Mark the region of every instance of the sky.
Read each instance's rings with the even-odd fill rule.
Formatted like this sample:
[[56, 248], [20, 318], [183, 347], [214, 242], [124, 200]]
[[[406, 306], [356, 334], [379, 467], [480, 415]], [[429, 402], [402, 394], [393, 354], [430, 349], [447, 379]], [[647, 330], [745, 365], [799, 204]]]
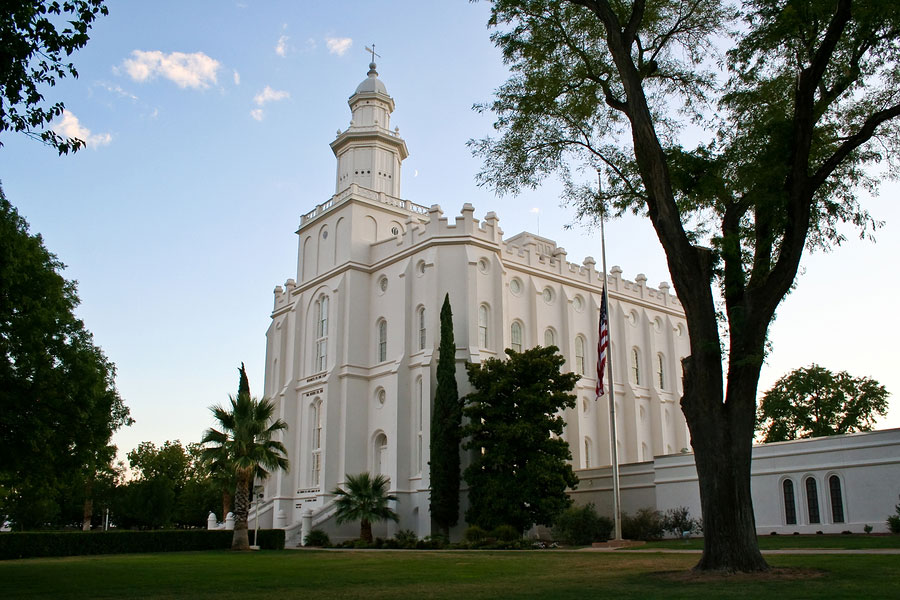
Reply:
[[[481, 163], [466, 146], [467, 140], [492, 134], [492, 117], [472, 110], [474, 104], [488, 101], [509, 74], [488, 36], [488, 3], [367, 0], [325, 3], [269, 0], [250, 3], [215, 0], [132, 2], [113, 0], [91, 31], [89, 44], [73, 56], [80, 78], [64, 80], [47, 93], [48, 100], [64, 100], [68, 111], [54, 126], [61, 132], [86, 139], [89, 147], [66, 157], [24, 136], [4, 135], [0, 152], [0, 181], [8, 199], [67, 267], [63, 276], [78, 281], [79, 315], [117, 369], [117, 386], [136, 423], [114, 435], [122, 456], [143, 441], [197, 441], [212, 423], [209, 408], [237, 391], [239, 364], [245, 363], [254, 394], [263, 388], [265, 341], [275, 287], [296, 276], [298, 218], [334, 194], [335, 160], [328, 144], [351, 120], [347, 99], [365, 77], [371, 57], [364, 48], [375, 43], [379, 76], [397, 105], [392, 117], [411, 153], [403, 164], [402, 197], [422, 205], [440, 204], [446, 216], [457, 214], [466, 201], [475, 205], [477, 219], [494, 210], [507, 237], [526, 229], [557, 241], [573, 263], [600, 254], [599, 234], [576, 221], [573, 208], [559, 205], [560, 185], [556, 180], [521, 196], [499, 198], [474, 182]], [[863, 196], [871, 213], [885, 223], [874, 243], [851, 239], [832, 253], [805, 255], [797, 286], [780, 307], [770, 331], [772, 350], [761, 375], [760, 392], [789, 370], [814, 363], [878, 380], [892, 393], [890, 412], [876, 428], [900, 427], [900, 371], [897, 367], [900, 326], [894, 304], [900, 297], [900, 281], [886, 268], [900, 257], [900, 184], [887, 182], [878, 197]], [[621, 266], [627, 280], [643, 272], [651, 285], [670, 280], [662, 251], [648, 220], [628, 216], [607, 225], [607, 263]]]

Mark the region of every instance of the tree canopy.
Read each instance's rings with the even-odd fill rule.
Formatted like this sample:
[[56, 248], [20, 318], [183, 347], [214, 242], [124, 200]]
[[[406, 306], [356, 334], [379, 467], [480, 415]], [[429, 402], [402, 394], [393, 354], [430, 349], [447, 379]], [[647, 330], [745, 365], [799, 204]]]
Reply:
[[782, 377], [764, 394], [758, 410], [757, 430], [764, 435], [764, 443], [872, 430], [876, 416], [884, 416], [888, 408], [888, 391], [875, 380], [865, 377], [853, 377], [845, 371], [835, 373], [814, 363], [810, 367], [798, 368]]
[[217, 461], [229, 465], [235, 475], [236, 485], [234, 504], [235, 525], [232, 549], [249, 550], [247, 524], [250, 502], [250, 489], [255, 479], [261, 481], [265, 480], [273, 469], [288, 470], [287, 448], [276, 437], [289, 426], [282, 420], [273, 418], [275, 406], [270, 400], [253, 398], [247, 393], [242, 393], [237, 396], [229, 396], [230, 409], [220, 405], [209, 407], [219, 427], [207, 429], [201, 442], [204, 446], [203, 455], [205, 461]]
[[[890, 176], [896, 172], [900, 107], [900, 6], [879, 0], [753, 0], [740, 5], [716, 0], [493, 0], [489, 25], [496, 27], [492, 37], [513, 73], [492, 102], [476, 108], [495, 113], [498, 136], [471, 142], [476, 153], [485, 159], [479, 181], [503, 193], [536, 186], [550, 173], [559, 174], [566, 184], [566, 197], [590, 220], [608, 209], [636, 211], [649, 219], [665, 252], [670, 273], [688, 324], [691, 354], [684, 360], [684, 392], [681, 403], [692, 436], [707, 534], [699, 568], [750, 571], [768, 568], [758, 551], [749, 484], [757, 388], [769, 327], [779, 303], [793, 286], [804, 249], [839, 246], [849, 229], [870, 236], [879, 224], [857, 201], [859, 188], [876, 189], [878, 174], [870, 168], [880, 164]], [[594, 187], [593, 171], [601, 171], [607, 183], [599, 194]], [[578, 178], [582, 169], [590, 171], [589, 184]]]
[[48, 128], [52, 121], [63, 114], [65, 107], [62, 101], [47, 105], [44, 98], [45, 91], [67, 76], [79, 77], [74, 63], [66, 61], [75, 51], [85, 46], [89, 39], [88, 33], [95, 19], [100, 15], [109, 14], [104, 0], [84, 0], [46, 1], [10, 0], [5, 3], [0, 19], [0, 134], [6, 131], [20, 132], [55, 148], [61, 154], [76, 151], [85, 145], [85, 140], [65, 138]]
[[522, 532], [533, 524], [552, 524], [554, 518], [572, 503], [565, 490], [576, 487], [578, 480], [569, 462], [572, 458], [567, 441], [561, 438], [565, 421], [560, 412], [575, 405], [575, 396], [570, 393], [580, 376], [559, 371], [565, 361], [555, 346], [531, 348], [520, 353], [507, 348], [507, 361], [490, 358], [479, 364], [467, 364], [467, 372], [474, 391], [464, 397], [464, 414], [469, 420], [462, 433], [467, 437], [463, 447], [472, 451], [470, 464], [463, 475], [469, 486], [469, 508], [466, 513], [466, 522], [490, 530], [502, 525], [511, 526]]
[[65, 508], [75, 498], [84, 503], [86, 521], [90, 523], [92, 483], [99, 472], [110, 471], [115, 449], [110, 443], [113, 432], [133, 422], [115, 386], [115, 366], [94, 343], [92, 335], [74, 313], [78, 300], [75, 283], [60, 275], [64, 266], [44, 245], [41, 236], [29, 234], [28, 226], [0, 189], [0, 490], [0, 513], [12, 518], [18, 527], [29, 528], [72, 523]]

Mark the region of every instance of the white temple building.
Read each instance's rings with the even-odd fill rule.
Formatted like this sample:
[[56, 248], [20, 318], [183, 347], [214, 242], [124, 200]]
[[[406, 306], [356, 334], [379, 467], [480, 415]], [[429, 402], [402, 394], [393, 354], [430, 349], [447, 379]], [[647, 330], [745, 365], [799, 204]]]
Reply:
[[[300, 217], [297, 276], [276, 287], [267, 344], [264, 392], [290, 427], [282, 438], [289, 454], [290, 470], [275, 472], [265, 483], [265, 499], [260, 508], [260, 525], [287, 528], [289, 543], [297, 543], [311, 527], [323, 528], [335, 539], [358, 536], [358, 525], [336, 526], [332, 492], [347, 476], [365, 471], [387, 475], [400, 519], [398, 524], [376, 524], [375, 535], [388, 536], [400, 529], [412, 529], [422, 538], [433, 531], [429, 511], [429, 431], [439, 339], [439, 313], [445, 294], [449, 294], [453, 315], [458, 382], [461, 396], [469, 391], [464, 364], [503, 355], [503, 349], [555, 345], [566, 359], [565, 369], [583, 375], [576, 387], [577, 405], [565, 412], [565, 434], [581, 484], [573, 493], [577, 502], [595, 502], [602, 512], [610, 506], [610, 452], [607, 398], [594, 398], [598, 318], [604, 276], [590, 256], [577, 265], [555, 241], [525, 232], [506, 238], [493, 211], [478, 219], [471, 204], [463, 205], [459, 214], [448, 218], [437, 204], [427, 207], [401, 198], [401, 170], [408, 148], [390, 122], [394, 104], [373, 65], [350, 98], [351, 122], [330, 144], [336, 158], [335, 195]], [[619, 460], [622, 466], [624, 508], [690, 506], [694, 517], [700, 513], [688, 431], [678, 403], [682, 390], [680, 360], [690, 351], [682, 307], [665, 282], [651, 288], [642, 274], [628, 281], [617, 266], [608, 272]], [[887, 475], [900, 482], [900, 436], [896, 431], [887, 443], [895, 449]], [[819, 475], [821, 514], [827, 513], [829, 472]], [[775, 479], [773, 513], [784, 507], [783, 479]], [[658, 494], [657, 485], [669, 485], [667, 494]], [[893, 504], [878, 509], [887, 516]], [[795, 483], [801, 492], [803, 471]], [[884, 496], [896, 500], [897, 490]]]

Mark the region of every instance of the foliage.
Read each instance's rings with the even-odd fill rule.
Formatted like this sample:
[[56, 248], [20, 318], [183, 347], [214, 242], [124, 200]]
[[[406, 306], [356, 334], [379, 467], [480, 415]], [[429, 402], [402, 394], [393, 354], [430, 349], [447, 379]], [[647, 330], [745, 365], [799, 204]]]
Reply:
[[[228, 548], [231, 537], [231, 531], [194, 529], [190, 530], [80, 532], [25, 532], [0, 535], [0, 560], [40, 557], [79, 556], [86, 555], [222, 550]], [[280, 550], [284, 548], [284, 530], [259, 530], [260, 548]]]
[[690, 517], [690, 511], [685, 505], [667, 510], [662, 519], [662, 529], [675, 537], [682, 537], [685, 532], [691, 534], [700, 531], [699, 523], [694, 519]]
[[664, 518], [661, 512], [650, 508], [641, 508], [633, 515], [623, 513], [622, 518], [622, 534], [625, 539], [647, 541], [663, 539], [664, 531]]
[[282, 443], [272, 438], [288, 427], [282, 419], [273, 419], [275, 405], [267, 398], [257, 399], [247, 394], [241, 394], [236, 397], [229, 397], [230, 409], [217, 405], [210, 408], [220, 428], [209, 428], [200, 442], [206, 446], [201, 453], [205, 461], [220, 461], [231, 466], [236, 479], [235, 502], [235, 525], [232, 549], [249, 550], [247, 530], [251, 483], [255, 480], [264, 481], [272, 469], [288, 470], [287, 451]]
[[328, 547], [332, 546], [329, 536], [324, 530], [318, 529], [312, 529], [303, 539], [303, 546]]
[[463, 537], [464, 541], [471, 543], [481, 542], [489, 536], [488, 532], [482, 528], [476, 525], [471, 525], [465, 529]]
[[474, 450], [471, 463], [464, 472], [469, 488], [469, 508], [466, 514], [467, 522], [487, 529], [510, 524], [521, 533], [535, 523], [551, 524], [555, 516], [572, 503], [565, 490], [576, 487], [578, 481], [570, 465], [571, 455], [568, 444], [561, 437], [564, 424], [560, 411], [574, 406], [575, 396], [569, 394], [580, 376], [559, 372], [564, 360], [554, 346], [533, 348], [520, 353], [507, 348], [507, 361], [491, 358], [480, 364], [467, 364], [469, 379], [474, 391], [465, 397], [464, 413], [470, 422], [464, 427], [465, 449]]
[[453, 332], [452, 312], [448, 294], [445, 295], [440, 315], [441, 333], [436, 371], [437, 385], [432, 412], [430, 443], [430, 509], [432, 518], [446, 536], [449, 532], [449, 528], [457, 524], [459, 516], [460, 468], [460, 447], [462, 436], [462, 404], [459, 397], [456, 378], [456, 349]]
[[[877, 181], [866, 168], [881, 162], [893, 176], [897, 166], [900, 71], [900, 17], [894, 3], [877, 0], [753, 0], [739, 5], [721, 0], [612, 1], [608, 0], [493, 0], [489, 25], [496, 28], [492, 38], [513, 72], [491, 103], [476, 108], [496, 114], [497, 137], [471, 142], [475, 152], [485, 159], [479, 181], [503, 194], [537, 186], [549, 173], [559, 174], [580, 215], [592, 220], [610, 209], [646, 215], [657, 232], [688, 324], [691, 354], [684, 360], [683, 408], [692, 438], [707, 534], [700, 569], [750, 571], [767, 569], [757, 548], [749, 482], [757, 387], [770, 325], [778, 305], [793, 286], [804, 250], [839, 246], [848, 228], [869, 237], [879, 225], [856, 199], [860, 187], [874, 191]], [[600, 170], [608, 183], [601, 192], [594, 191], [593, 171]], [[686, 123], [698, 123], [706, 135], [687, 130]], [[586, 183], [579, 179], [582, 169], [589, 173]]]
[[888, 517], [886, 522], [891, 532], [895, 534], [900, 534], [900, 504], [897, 504], [895, 508], [895, 514]]
[[[5, 3], [0, 20], [0, 116], [0, 135], [5, 131], [21, 132], [57, 149], [61, 155], [84, 147], [84, 140], [65, 138], [46, 128], [54, 118], [61, 116], [65, 106], [61, 101], [49, 106], [44, 105], [43, 89], [51, 87], [68, 75], [77, 78], [78, 74], [73, 62], [65, 62], [72, 53], [85, 46], [89, 39], [88, 31], [98, 15], [108, 15], [104, 0], [90, 0], [38, 1], [13, 0]], [[67, 25], [62, 29], [57, 28], [63, 23]]]
[[583, 506], [574, 506], [567, 509], [556, 518], [553, 529], [554, 538], [571, 545], [588, 545], [594, 542], [604, 542], [610, 539], [614, 524], [610, 519], [597, 513], [593, 504], [588, 504]]
[[75, 284], [60, 275], [64, 265], [46, 248], [40, 235], [29, 234], [28, 226], [0, 190], [0, 490], [0, 514], [11, 520], [18, 530], [87, 523], [92, 519], [94, 487], [101, 488], [114, 477], [115, 447], [110, 444], [112, 433], [133, 422], [115, 386], [115, 366], [94, 343], [91, 334], [73, 312], [79, 302]]
[[362, 540], [369, 543], [373, 541], [371, 526], [373, 522], [388, 520], [399, 521], [398, 515], [388, 506], [388, 502], [396, 501], [396, 497], [388, 493], [389, 479], [381, 474], [371, 477], [367, 471], [356, 475], [347, 474], [345, 483], [346, 489], [336, 488], [331, 493], [337, 496], [335, 503], [337, 508], [336, 515], [337, 524], [354, 521], [360, 521], [361, 525], [360, 536]]
[[765, 434], [764, 442], [774, 442], [871, 430], [876, 415], [884, 416], [888, 408], [888, 391], [875, 380], [865, 377], [852, 377], [845, 371], [836, 373], [813, 363], [810, 367], [796, 369], [778, 380], [763, 396], [757, 415], [757, 430]]
[[415, 548], [419, 540], [417, 534], [412, 530], [404, 529], [397, 532], [394, 537], [394, 540], [399, 548], [403, 548], [408, 549]]
[[199, 444], [188, 444], [186, 449], [179, 441], [166, 441], [160, 448], [151, 442], [144, 442], [126, 455], [135, 477], [117, 490], [117, 500], [113, 513], [113, 519], [117, 526], [142, 528], [179, 527], [205, 527], [209, 511], [214, 508], [218, 500], [217, 488], [200, 465], [202, 448]]
[[492, 529], [489, 535], [491, 537], [501, 541], [512, 541], [522, 539], [522, 531], [513, 526], [503, 524], [505, 525], [500, 525]]

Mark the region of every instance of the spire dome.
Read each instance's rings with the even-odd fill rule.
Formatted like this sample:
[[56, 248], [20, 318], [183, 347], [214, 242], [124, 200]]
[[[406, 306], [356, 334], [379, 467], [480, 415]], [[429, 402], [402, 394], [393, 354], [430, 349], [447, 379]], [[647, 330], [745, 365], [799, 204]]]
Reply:
[[356, 89], [355, 94], [368, 93], [378, 93], [388, 95], [386, 88], [382, 81], [378, 77], [375, 61], [369, 64], [369, 69], [366, 79], [362, 81]]

